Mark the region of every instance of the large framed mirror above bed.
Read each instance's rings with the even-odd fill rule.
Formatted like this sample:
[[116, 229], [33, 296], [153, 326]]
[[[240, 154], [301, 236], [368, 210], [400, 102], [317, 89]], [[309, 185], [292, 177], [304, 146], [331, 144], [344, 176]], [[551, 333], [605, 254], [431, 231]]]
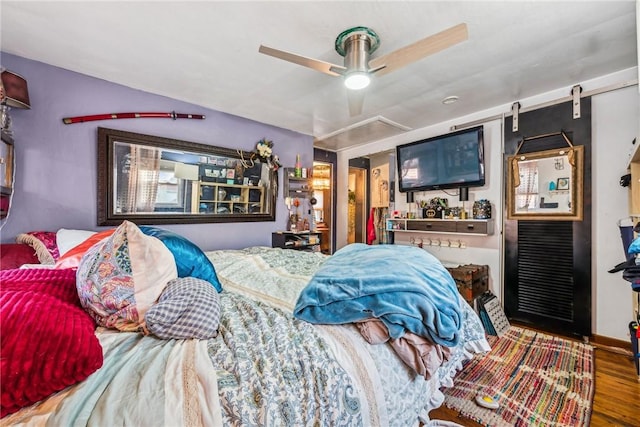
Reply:
[[253, 152], [247, 152], [186, 141], [98, 127], [98, 197], [97, 201], [98, 225], [116, 225], [126, 220], [141, 224], [159, 224], [274, 221], [277, 192], [277, 170]]

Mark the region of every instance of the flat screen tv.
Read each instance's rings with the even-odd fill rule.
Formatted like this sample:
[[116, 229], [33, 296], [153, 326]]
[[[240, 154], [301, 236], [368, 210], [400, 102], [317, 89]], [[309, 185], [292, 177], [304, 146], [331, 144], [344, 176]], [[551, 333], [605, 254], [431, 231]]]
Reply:
[[464, 187], [478, 187], [485, 185], [483, 134], [483, 127], [480, 126], [397, 146], [396, 151], [400, 192], [409, 192], [435, 190]]

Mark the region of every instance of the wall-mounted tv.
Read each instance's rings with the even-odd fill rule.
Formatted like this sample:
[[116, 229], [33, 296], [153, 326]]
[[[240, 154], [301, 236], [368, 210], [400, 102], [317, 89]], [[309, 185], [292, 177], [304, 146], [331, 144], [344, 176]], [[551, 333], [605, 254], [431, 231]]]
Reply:
[[485, 185], [483, 134], [483, 127], [480, 126], [397, 146], [396, 151], [400, 192], [412, 192], [464, 187], [477, 187]]

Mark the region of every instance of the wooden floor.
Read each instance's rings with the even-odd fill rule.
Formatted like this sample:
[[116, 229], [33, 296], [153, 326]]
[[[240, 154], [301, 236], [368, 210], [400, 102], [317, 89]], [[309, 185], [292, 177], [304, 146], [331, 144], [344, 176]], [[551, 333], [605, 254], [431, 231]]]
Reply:
[[[633, 360], [629, 355], [595, 347], [595, 391], [590, 427], [606, 426], [635, 427], [640, 426], [640, 383], [637, 376]], [[443, 406], [430, 412], [430, 418], [452, 421], [462, 425], [476, 427], [481, 425], [458, 415], [458, 413]]]

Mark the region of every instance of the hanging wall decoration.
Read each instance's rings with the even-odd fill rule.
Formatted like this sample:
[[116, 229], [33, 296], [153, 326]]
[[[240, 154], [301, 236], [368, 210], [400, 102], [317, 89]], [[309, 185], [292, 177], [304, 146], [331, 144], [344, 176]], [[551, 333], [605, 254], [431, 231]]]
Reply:
[[197, 119], [201, 120], [205, 119], [205, 115], [195, 114], [177, 113], [174, 111], [170, 112], [144, 112], [114, 113], [80, 116], [63, 118], [62, 120], [64, 124], [70, 124], [94, 121], [119, 119], [142, 118], [169, 118], [174, 120], [179, 119]]

